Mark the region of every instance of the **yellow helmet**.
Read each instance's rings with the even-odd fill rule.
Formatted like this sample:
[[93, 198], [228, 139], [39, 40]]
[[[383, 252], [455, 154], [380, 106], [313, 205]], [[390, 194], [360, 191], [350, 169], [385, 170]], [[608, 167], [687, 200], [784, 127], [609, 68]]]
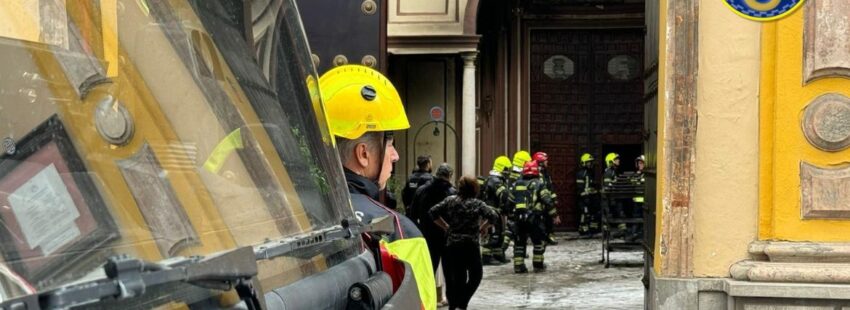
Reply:
[[531, 156], [529, 152], [522, 150], [520, 150], [514, 154], [512, 162], [514, 167], [522, 167], [526, 164], [525, 163], [531, 160]]
[[512, 163], [510, 159], [506, 156], [500, 156], [495, 159], [493, 166], [493, 171], [502, 172], [506, 169], [510, 169], [512, 165]]
[[398, 93], [392, 83], [379, 72], [368, 67], [356, 65], [343, 65], [330, 70], [320, 77], [319, 86], [331, 133], [333, 135], [348, 139], [356, 139], [368, 132], [390, 131], [408, 129], [410, 125]]
[[613, 161], [617, 159], [619, 159], [619, 154], [615, 153], [610, 153], [606, 155], [606, 163], [609, 167], [613, 165]]
[[585, 153], [581, 155], [580, 162], [582, 164], [586, 164], [586, 163], [594, 160], [593, 156], [592, 155], [588, 153]]

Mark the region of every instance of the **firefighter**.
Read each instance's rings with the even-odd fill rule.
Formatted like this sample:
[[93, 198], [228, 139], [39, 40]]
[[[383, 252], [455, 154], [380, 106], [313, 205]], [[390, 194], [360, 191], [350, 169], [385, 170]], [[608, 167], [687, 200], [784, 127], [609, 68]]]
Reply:
[[[424, 309], [436, 309], [435, 283], [430, 256], [425, 239], [412, 221], [379, 202], [392, 171], [393, 163], [400, 158], [393, 145], [392, 131], [406, 129], [410, 127], [403, 105], [395, 88], [381, 73], [365, 66], [345, 65], [334, 68], [320, 77], [319, 85], [330, 132], [334, 137], [344, 171], [355, 213], [363, 222], [368, 223], [373, 219], [390, 215], [396, 224], [395, 232], [386, 239], [380, 241], [381, 252], [385, 251], [408, 263], [413, 271]], [[403, 278], [403, 274], [390, 274], [395, 287]]]
[[[639, 186], [643, 186], [645, 183], [645, 177], [644, 172], [646, 159], [644, 155], [640, 155], [635, 160], [635, 165], [636, 171], [632, 178], [632, 183]], [[632, 212], [632, 217], [639, 217], [643, 211], [644, 203], [644, 194], [637, 194], [632, 198], [633, 207]], [[635, 242], [643, 236], [643, 224], [635, 224], [630, 232], [630, 234], [627, 238], [627, 241], [631, 242]]]
[[520, 150], [514, 154], [512, 161], [513, 167], [511, 172], [509, 176], [509, 182], [512, 184], [521, 177], [521, 174], [525, 163], [532, 160], [531, 156], [528, 151]]
[[[540, 176], [545, 188], [551, 192], [552, 198], [555, 206], [557, 206], [557, 195], [554, 188], [548, 168], [548, 154], [544, 152], [537, 152], [533, 154], [532, 159], [538, 163], [540, 172]], [[559, 243], [555, 240], [554, 233], [554, 218], [547, 215], [545, 218], [545, 225], [547, 237], [546, 241], [548, 245], [556, 245]]]
[[406, 212], [410, 212], [410, 208], [413, 202], [416, 190], [429, 182], [433, 181], [432, 168], [432, 161], [430, 155], [420, 155], [417, 159], [417, 170], [414, 170], [406, 183], [405, 187], [402, 191], [402, 202], [404, 203]]
[[512, 168], [512, 162], [507, 156], [498, 156], [494, 162], [493, 167], [488, 176], [479, 178], [479, 183], [481, 187], [479, 194], [479, 199], [483, 201], [500, 214], [499, 222], [493, 223], [493, 227], [490, 232], [489, 237], [482, 250], [482, 257], [484, 265], [494, 265], [508, 262], [505, 255], [505, 251], [510, 240], [506, 240], [507, 219], [509, 211], [508, 206], [508, 202], [510, 194], [507, 180]]
[[[544, 214], [555, 216], [554, 203], [549, 190], [545, 188], [540, 177], [538, 164], [534, 161], [528, 161], [523, 168], [521, 178], [517, 180], [511, 192], [511, 197], [516, 229], [514, 243], [514, 273], [528, 273], [525, 261], [527, 239], [531, 238], [533, 246], [532, 264], [535, 272], [545, 271], [544, 256], [546, 245], [546, 238], [544, 218]], [[560, 219], [555, 217], [555, 224], [559, 224]]]
[[[616, 181], [620, 173], [620, 156], [616, 153], [608, 153], [605, 158], [606, 164], [606, 168], [603, 175], [603, 188], [611, 188]], [[621, 199], [612, 199], [605, 199], [609, 216], [620, 218], [625, 218], [625, 207]], [[627, 225], [624, 223], [619, 223], [616, 231], [611, 232], [614, 237], [624, 236], [626, 233]]]
[[588, 153], [584, 153], [580, 159], [581, 166], [576, 175], [576, 186], [578, 193], [578, 204], [581, 214], [579, 226], [579, 233], [581, 237], [589, 237], [600, 232], [600, 209], [601, 199], [598, 185], [595, 181], [594, 176], [594, 159], [592, 155]]

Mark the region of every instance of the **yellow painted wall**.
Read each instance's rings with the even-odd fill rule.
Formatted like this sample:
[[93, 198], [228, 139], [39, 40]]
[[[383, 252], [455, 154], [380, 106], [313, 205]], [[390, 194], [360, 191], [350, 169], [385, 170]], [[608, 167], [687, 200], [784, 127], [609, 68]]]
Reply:
[[667, 70], [666, 66], [667, 14], [667, 0], [659, 0], [659, 51], [658, 92], [657, 157], [657, 164], [656, 207], [655, 206], [656, 213], [655, 242], [653, 267], [657, 275], [661, 272], [661, 237], [663, 218], [663, 192], [665, 184], [664, 176], [666, 172], [664, 165], [665, 154], [663, 149], [664, 143], [665, 110], [666, 102], [666, 78]]
[[764, 151], [762, 155], [762, 209], [759, 235], [763, 239], [806, 241], [846, 242], [850, 240], [850, 222], [842, 220], [801, 219], [801, 200], [799, 171], [801, 160], [822, 167], [835, 167], [847, 163], [850, 150], [835, 152], [825, 152], [817, 149], [806, 141], [800, 125], [806, 106], [815, 98], [825, 93], [835, 92], [846, 96], [850, 95], [850, 80], [836, 77], [823, 78], [803, 85], [803, 35], [805, 10], [801, 9], [781, 20], [764, 26], [764, 45], [769, 47], [764, 50], [763, 76], [770, 77], [762, 86], [762, 141]]
[[699, 15], [699, 59], [697, 99], [698, 120], [694, 192], [692, 204], [695, 226], [693, 262], [695, 277], [727, 277], [730, 265], [747, 257], [747, 248], [750, 242], [757, 238], [758, 216], [759, 100], [760, 46], [760, 24], [737, 16], [719, 0], [701, 0]]

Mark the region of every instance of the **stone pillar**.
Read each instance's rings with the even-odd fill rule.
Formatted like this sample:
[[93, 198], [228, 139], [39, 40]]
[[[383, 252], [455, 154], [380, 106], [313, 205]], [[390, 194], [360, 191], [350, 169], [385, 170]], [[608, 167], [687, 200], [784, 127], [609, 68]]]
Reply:
[[461, 175], [476, 175], [476, 80], [476, 73], [475, 60], [478, 52], [470, 52], [460, 54], [464, 61], [462, 93], [462, 128], [461, 132], [462, 146]]

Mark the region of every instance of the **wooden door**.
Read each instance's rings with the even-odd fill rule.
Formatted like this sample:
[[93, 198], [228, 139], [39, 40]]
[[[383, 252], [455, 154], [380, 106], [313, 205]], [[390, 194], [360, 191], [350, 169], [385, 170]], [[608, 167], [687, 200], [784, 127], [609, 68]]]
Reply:
[[560, 229], [575, 230], [578, 224], [578, 213], [576, 206], [575, 174], [578, 168], [579, 155], [588, 152], [599, 158], [605, 157], [601, 154], [603, 145], [632, 145], [642, 143], [641, 131], [643, 118], [642, 93], [643, 89], [642, 70], [643, 34], [637, 30], [595, 30], [541, 29], [531, 31], [530, 39], [529, 68], [531, 152], [541, 150], [549, 153], [552, 177], [559, 200], [558, 208], [563, 221]]

